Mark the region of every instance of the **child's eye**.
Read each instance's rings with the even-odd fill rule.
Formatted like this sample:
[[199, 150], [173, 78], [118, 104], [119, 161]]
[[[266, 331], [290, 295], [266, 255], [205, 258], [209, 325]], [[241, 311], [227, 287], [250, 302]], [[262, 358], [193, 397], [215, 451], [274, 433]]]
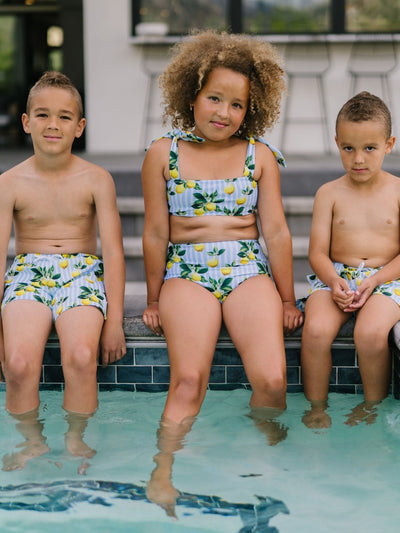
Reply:
[[67, 116], [61, 116], [60, 118], [64, 120], [71, 120], [71, 117]]
[[243, 106], [239, 103], [234, 103], [233, 106], [234, 107], [238, 109], [243, 109]]
[[347, 152], [351, 152], [352, 151], [352, 147], [348, 146], [344, 146], [346, 147], [343, 147], [343, 150]]
[[371, 146], [367, 146], [369, 147], [366, 147], [366, 151], [369, 152], [370, 152], [374, 151], [375, 147]]
[[40, 118], [48, 117], [47, 116], [47, 114], [45, 113], [38, 113], [36, 116]]
[[211, 96], [208, 98], [214, 102], [218, 102], [219, 100], [219, 98], [215, 96]]

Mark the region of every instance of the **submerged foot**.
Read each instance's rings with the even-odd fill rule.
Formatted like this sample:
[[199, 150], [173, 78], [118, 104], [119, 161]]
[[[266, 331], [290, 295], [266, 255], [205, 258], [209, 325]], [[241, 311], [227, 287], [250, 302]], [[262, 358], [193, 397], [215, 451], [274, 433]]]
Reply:
[[311, 429], [322, 429], [331, 427], [332, 422], [330, 417], [326, 411], [328, 407], [327, 401], [311, 401], [311, 408], [304, 413], [302, 420], [305, 426]]
[[42, 442], [37, 442], [33, 443], [25, 442], [17, 446], [23, 449], [20, 451], [9, 454], [5, 454], [2, 459], [3, 465], [2, 471], [8, 471], [19, 470], [23, 469], [28, 461], [45, 454], [51, 450], [44, 441]]
[[344, 424], [351, 426], [355, 426], [364, 423], [370, 425], [375, 422], [378, 415], [377, 410], [377, 405], [381, 402], [377, 401], [378, 402], [363, 402], [354, 408], [351, 412], [346, 415], [347, 420]]
[[66, 450], [72, 455], [77, 457], [92, 458], [96, 454], [96, 450], [89, 447], [82, 439], [79, 435], [75, 436], [66, 433], [65, 438], [65, 442]]

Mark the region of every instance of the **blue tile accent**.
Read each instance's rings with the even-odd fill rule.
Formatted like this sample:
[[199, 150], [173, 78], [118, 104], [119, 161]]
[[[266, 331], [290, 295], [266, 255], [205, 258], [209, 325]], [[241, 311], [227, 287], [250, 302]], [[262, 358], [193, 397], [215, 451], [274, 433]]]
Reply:
[[234, 347], [230, 348], [225, 348], [217, 347], [215, 351], [213, 362], [214, 365], [241, 365], [242, 363], [241, 359], [237, 351]]
[[61, 363], [60, 351], [59, 347], [46, 347], [44, 352], [43, 363], [45, 365], [60, 365]]
[[338, 368], [338, 384], [342, 384], [346, 385], [351, 384], [361, 384], [361, 378], [360, 373], [358, 368], [353, 368], [349, 367], [351, 368]]
[[46, 365], [43, 367], [44, 373], [44, 382], [47, 383], [62, 383], [64, 382], [64, 378], [62, 368], [61, 366], [51, 365]]
[[287, 383], [290, 384], [299, 384], [300, 382], [300, 371], [299, 367], [287, 367]]
[[127, 352], [125, 356], [114, 364], [123, 365], [133, 365], [134, 363], [134, 349], [132, 348], [127, 348]]
[[152, 379], [152, 366], [133, 367], [135, 366], [124, 366], [120, 367], [117, 367], [117, 383], [151, 383]]
[[221, 365], [215, 366], [214, 364], [211, 369], [209, 381], [209, 383], [225, 383], [226, 381], [226, 377], [225, 366]]
[[137, 347], [135, 350], [135, 365], [169, 365], [168, 353], [166, 348], [141, 348]]
[[286, 351], [286, 358], [287, 366], [300, 366], [300, 347], [296, 348], [287, 348]]
[[117, 370], [115, 365], [111, 365], [106, 367], [98, 366], [97, 371], [97, 379], [98, 383], [116, 383], [116, 372]]
[[249, 383], [243, 367], [241, 366], [228, 366], [227, 369], [227, 382], [230, 383], [244, 383], [248, 384]]
[[332, 362], [334, 366], [356, 366], [356, 351], [354, 347], [352, 348], [332, 348]]
[[154, 366], [153, 369], [153, 383], [158, 383], [156, 384], [162, 383], [167, 384], [169, 383], [170, 375], [170, 371], [169, 366]]
[[[152, 335], [137, 319], [133, 318], [131, 324], [125, 324], [128, 348], [126, 356], [115, 363], [106, 367], [98, 366], [97, 377], [100, 390], [120, 390], [167, 392], [170, 376], [168, 354], [164, 339]], [[330, 391], [361, 394], [363, 390], [352, 335], [352, 326], [347, 324], [333, 344], [332, 351], [333, 368], [330, 377]], [[232, 390], [238, 388], [251, 389], [240, 357], [226, 333], [222, 332], [216, 348], [209, 380], [209, 390]], [[53, 336], [46, 345], [43, 362], [40, 390], [63, 390], [63, 375], [60, 358], [60, 352], [57, 339]], [[286, 350], [288, 393], [303, 391], [301, 378], [300, 355], [301, 331], [295, 335], [285, 338]], [[392, 353], [394, 361], [394, 395], [400, 399], [400, 352], [392, 343]], [[5, 385], [0, 382], [0, 390], [5, 390]]]

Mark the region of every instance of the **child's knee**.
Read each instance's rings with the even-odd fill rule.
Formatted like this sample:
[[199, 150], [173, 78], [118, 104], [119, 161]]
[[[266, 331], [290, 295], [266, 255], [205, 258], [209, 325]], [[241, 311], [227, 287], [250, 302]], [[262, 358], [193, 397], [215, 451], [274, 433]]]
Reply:
[[353, 334], [355, 344], [357, 351], [371, 350], [378, 351], [387, 347], [388, 347], [388, 331], [369, 321], [368, 323], [356, 322]]
[[331, 345], [337, 333], [337, 329], [331, 321], [322, 319], [321, 320], [322, 316], [311, 316], [306, 314], [305, 322], [303, 328], [302, 337], [303, 343], [310, 342], [314, 344], [324, 344]]
[[207, 384], [204, 377], [200, 374], [194, 373], [187, 373], [171, 379], [170, 386], [170, 391], [174, 393], [176, 397], [179, 397], [182, 402], [196, 404], [200, 404], [202, 400]]
[[12, 382], [21, 384], [31, 379], [38, 372], [35, 372], [35, 368], [27, 352], [19, 351], [10, 354], [7, 358], [4, 366], [4, 370], [6, 378], [8, 384], [12, 383]]
[[63, 363], [64, 373], [72, 373], [80, 375], [89, 375], [97, 372], [97, 351], [95, 352], [92, 347], [82, 344], [70, 350], [68, 354], [63, 354]]

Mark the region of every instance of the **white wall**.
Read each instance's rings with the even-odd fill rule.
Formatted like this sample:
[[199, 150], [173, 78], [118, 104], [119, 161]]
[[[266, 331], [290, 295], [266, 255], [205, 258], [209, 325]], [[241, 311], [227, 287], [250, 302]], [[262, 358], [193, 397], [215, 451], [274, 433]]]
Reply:
[[[140, 153], [149, 140], [161, 134], [166, 128], [161, 125], [161, 111], [160, 98], [155, 75], [153, 82], [154, 91], [151, 106], [151, 120], [145, 120], [145, 107], [149, 78], [144, 71], [145, 65], [156, 72], [167, 62], [168, 43], [162, 46], [142, 46], [131, 38], [130, 0], [84, 0], [84, 54], [87, 131], [87, 151], [95, 153]], [[324, 78], [330, 148], [334, 152], [334, 124], [338, 110], [349, 97], [350, 79], [347, 68], [352, 42], [330, 42], [331, 64]], [[288, 124], [283, 147], [285, 153], [320, 153], [324, 151], [324, 145], [321, 124], [316, 120], [308, 123], [299, 121]], [[319, 118], [319, 110], [317, 87], [314, 78], [296, 80], [292, 94], [291, 117], [304, 118]], [[400, 88], [400, 64], [390, 75], [392, 100], [391, 104], [395, 133], [400, 126], [400, 110], [395, 98]], [[382, 97], [382, 92], [379, 80], [363, 79], [356, 90], [366, 89]], [[268, 132], [265, 137], [278, 147], [282, 147], [282, 123], [279, 123], [272, 132]], [[285, 44], [276, 42], [277, 49], [285, 56]], [[151, 56], [144, 61], [144, 54]], [[397, 54], [400, 60], [400, 48]], [[397, 134], [400, 140], [400, 128]]]
[[84, 53], [86, 116], [88, 123], [86, 133], [88, 152], [130, 152], [139, 150], [141, 116], [143, 104], [146, 78], [140, 70], [140, 50], [129, 44], [130, 28], [130, 0], [83, 0], [84, 24]]

